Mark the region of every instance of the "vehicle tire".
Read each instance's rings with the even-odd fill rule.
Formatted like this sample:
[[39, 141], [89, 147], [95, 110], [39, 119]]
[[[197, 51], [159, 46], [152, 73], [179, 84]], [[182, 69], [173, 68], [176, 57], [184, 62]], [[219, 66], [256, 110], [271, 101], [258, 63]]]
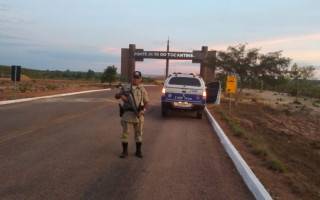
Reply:
[[204, 110], [197, 110], [197, 117], [198, 119], [202, 119], [203, 111]]
[[161, 110], [162, 116], [167, 116], [167, 110], [169, 109], [165, 108], [167, 107], [161, 106]]

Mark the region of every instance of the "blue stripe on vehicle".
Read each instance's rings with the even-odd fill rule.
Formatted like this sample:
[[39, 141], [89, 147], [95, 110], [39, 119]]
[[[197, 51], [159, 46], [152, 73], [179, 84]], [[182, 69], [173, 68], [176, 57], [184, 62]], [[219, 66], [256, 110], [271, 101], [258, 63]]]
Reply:
[[202, 98], [202, 95], [191, 94], [183, 93], [166, 93], [166, 94], [162, 96], [162, 101], [173, 102], [179, 101], [183, 102], [196, 103], [200, 103], [205, 104], [206, 102], [206, 100]]

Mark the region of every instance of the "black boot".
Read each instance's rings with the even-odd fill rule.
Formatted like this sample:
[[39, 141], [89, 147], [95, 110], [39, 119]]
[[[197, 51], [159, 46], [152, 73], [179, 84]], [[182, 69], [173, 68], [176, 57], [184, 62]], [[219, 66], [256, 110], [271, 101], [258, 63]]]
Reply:
[[128, 143], [122, 143], [123, 151], [121, 155], [120, 154], [120, 158], [124, 158], [127, 157], [128, 153]]
[[140, 142], [136, 142], [136, 150], [135, 155], [138, 157], [142, 158], [143, 156], [142, 157], [141, 147], [142, 143]]

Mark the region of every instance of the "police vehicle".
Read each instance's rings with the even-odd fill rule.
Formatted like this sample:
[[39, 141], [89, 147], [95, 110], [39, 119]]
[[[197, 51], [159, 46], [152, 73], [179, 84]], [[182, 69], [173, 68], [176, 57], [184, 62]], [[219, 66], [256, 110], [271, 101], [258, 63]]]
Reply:
[[197, 118], [201, 119], [206, 102], [206, 88], [205, 84], [203, 80], [199, 75], [195, 74], [191, 74], [173, 73], [168, 76], [164, 83], [164, 86], [162, 90], [161, 103], [161, 108], [162, 116], [166, 116], [168, 111], [169, 110], [192, 111], [196, 111], [197, 115], [196, 114]]

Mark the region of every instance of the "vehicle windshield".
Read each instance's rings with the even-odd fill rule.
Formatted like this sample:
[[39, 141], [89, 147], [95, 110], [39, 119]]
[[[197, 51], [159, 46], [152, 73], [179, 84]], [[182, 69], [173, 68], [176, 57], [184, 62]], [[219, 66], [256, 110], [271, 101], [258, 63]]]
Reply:
[[169, 84], [174, 85], [180, 85], [193, 86], [197, 86], [197, 87], [201, 86], [201, 84], [199, 80], [195, 78], [183, 77], [172, 77], [169, 82]]

